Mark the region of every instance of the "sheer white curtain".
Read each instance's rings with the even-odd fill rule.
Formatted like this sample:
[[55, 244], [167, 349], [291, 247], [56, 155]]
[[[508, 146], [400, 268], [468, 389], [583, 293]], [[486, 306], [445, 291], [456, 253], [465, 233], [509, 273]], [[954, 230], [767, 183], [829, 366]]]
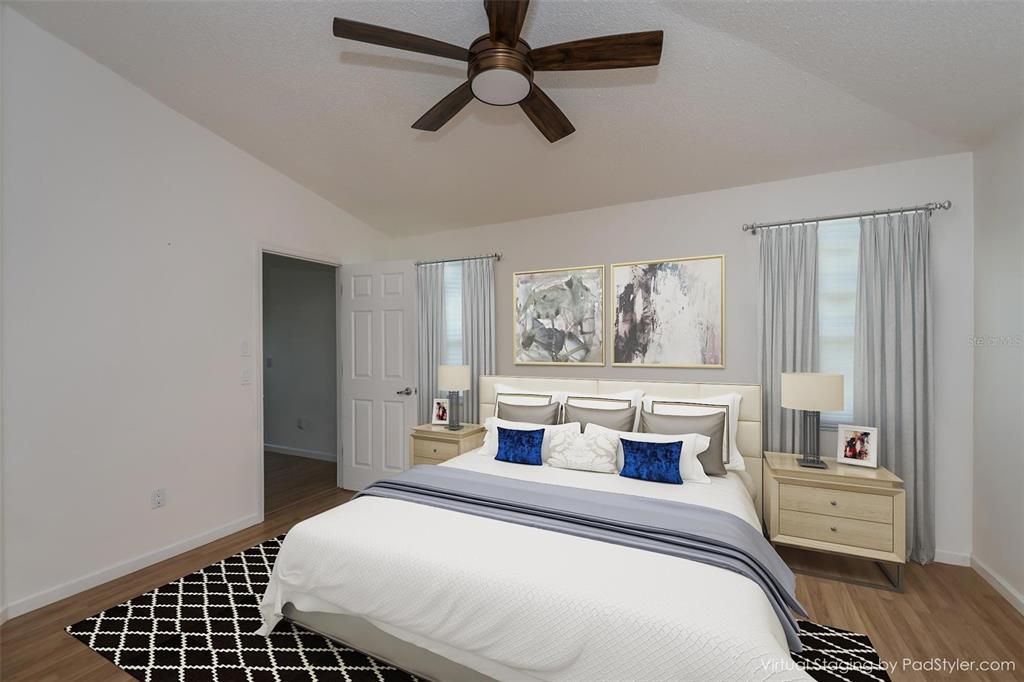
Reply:
[[911, 214], [886, 215], [861, 219], [860, 251], [855, 330], [855, 358], [854, 421], [858, 424], [879, 428], [879, 464], [891, 469], [903, 479], [907, 497], [907, 541], [910, 559], [926, 564], [934, 559], [935, 548], [932, 455], [933, 440], [932, 359], [932, 322], [929, 261], [929, 215], [923, 211]]

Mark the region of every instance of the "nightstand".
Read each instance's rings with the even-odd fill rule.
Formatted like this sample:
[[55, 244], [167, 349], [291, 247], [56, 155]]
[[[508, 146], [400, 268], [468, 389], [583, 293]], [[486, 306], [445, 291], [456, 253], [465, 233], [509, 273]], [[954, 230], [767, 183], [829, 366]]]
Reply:
[[447, 426], [426, 424], [413, 428], [411, 434], [411, 457], [413, 466], [420, 464], [437, 464], [479, 447], [483, 444], [485, 428], [478, 424], [463, 424], [461, 429], [454, 431], [449, 430]]
[[[840, 464], [833, 458], [822, 458], [828, 469], [809, 469], [798, 466], [799, 455], [765, 451], [764, 481], [769, 539], [772, 543], [876, 561], [895, 591], [902, 591], [902, 570], [906, 560], [905, 494], [902, 480], [886, 468], [871, 469]], [[874, 583], [849, 580], [858, 584], [880, 587]], [[841, 579], [831, 575], [806, 572], [816, 576]], [[895, 576], [886, 566], [895, 566]]]

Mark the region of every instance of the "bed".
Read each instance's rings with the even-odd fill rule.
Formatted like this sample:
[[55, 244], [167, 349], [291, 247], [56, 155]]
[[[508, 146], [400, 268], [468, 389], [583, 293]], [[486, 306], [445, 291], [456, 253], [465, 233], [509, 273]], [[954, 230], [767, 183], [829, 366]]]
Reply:
[[[266, 627], [271, 628], [282, 616], [427, 678], [438, 680], [562, 680], [807, 679], [800, 670], [790, 670], [788, 645], [780, 622], [760, 587], [746, 577], [703, 563], [393, 499], [363, 497], [298, 524], [287, 536], [263, 604]], [[747, 474], [732, 472], [705, 485], [666, 486], [600, 473], [509, 464], [473, 451], [440, 466], [545, 484], [672, 500], [721, 510], [760, 530], [760, 388], [755, 386], [484, 377], [480, 395], [481, 415], [494, 413], [494, 384], [511, 384], [526, 390], [564, 390], [597, 395], [638, 388], [660, 396], [694, 398], [736, 390], [744, 396], [737, 441], [747, 464]]]

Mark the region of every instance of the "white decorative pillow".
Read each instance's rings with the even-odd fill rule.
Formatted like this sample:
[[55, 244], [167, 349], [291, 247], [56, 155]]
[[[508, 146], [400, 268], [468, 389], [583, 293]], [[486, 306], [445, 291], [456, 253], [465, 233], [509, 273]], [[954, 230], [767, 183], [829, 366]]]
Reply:
[[[731, 393], [718, 396], [695, 398], [663, 398], [655, 396], [644, 396], [643, 401], [644, 409], [655, 414], [676, 415], [702, 415], [711, 413], [715, 411], [712, 406], [728, 406], [728, 424], [726, 438], [728, 442], [729, 455], [724, 468], [731, 470], [745, 470], [745, 464], [737, 444], [737, 438], [739, 415], [742, 397], [739, 393]], [[708, 405], [708, 408], [701, 408], [701, 404]]]
[[565, 434], [573, 435], [580, 433], [581, 426], [579, 422], [557, 425], [547, 425], [522, 422], [514, 422], [500, 419], [496, 417], [488, 417], [484, 424], [486, 430], [483, 444], [480, 449], [480, 453], [492, 458], [497, 455], [499, 443], [498, 438], [498, 427], [515, 430], [531, 430], [544, 429], [544, 435], [542, 443], [542, 459], [545, 463], [550, 456], [551, 443], [557, 434], [561, 440]]
[[571, 435], [567, 433], [564, 438], [557, 438], [562, 434], [553, 434], [550, 456], [546, 463], [553, 467], [613, 474], [617, 472], [617, 455], [619, 447], [619, 439], [616, 432], [606, 429], [606, 431]]
[[697, 457], [701, 453], [707, 450], [710, 444], [710, 438], [701, 434], [658, 434], [616, 431], [592, 423], [587, 425], [585, 435], [589, 434], [596, 437], [600, 434], [605, 437], [615, 438], [616, 442], [616, 469], [621, 470], [624, 463], [624, 454], [621, 444], [621, 438], [639, 442], [668, 443], [681, 441], [683, 445], [680, 460], [680, 475], [683, 480], [699, 483], [710, 483], [710, 479], [704, 471]]

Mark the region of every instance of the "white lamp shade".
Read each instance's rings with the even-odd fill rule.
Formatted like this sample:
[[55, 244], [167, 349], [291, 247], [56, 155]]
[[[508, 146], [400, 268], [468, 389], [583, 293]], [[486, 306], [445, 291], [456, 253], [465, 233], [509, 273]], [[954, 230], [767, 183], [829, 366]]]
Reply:
[[438, 368], [438, 389], [442, 391], [465, 391], [471, 388], [470, 366], [466, 365], [440, 365]]
[[806, 373], [781, 373], [781, 406], [785, 408], [809, 411], [839, 411], [844, 409], [844, 377], [840, 374]]

